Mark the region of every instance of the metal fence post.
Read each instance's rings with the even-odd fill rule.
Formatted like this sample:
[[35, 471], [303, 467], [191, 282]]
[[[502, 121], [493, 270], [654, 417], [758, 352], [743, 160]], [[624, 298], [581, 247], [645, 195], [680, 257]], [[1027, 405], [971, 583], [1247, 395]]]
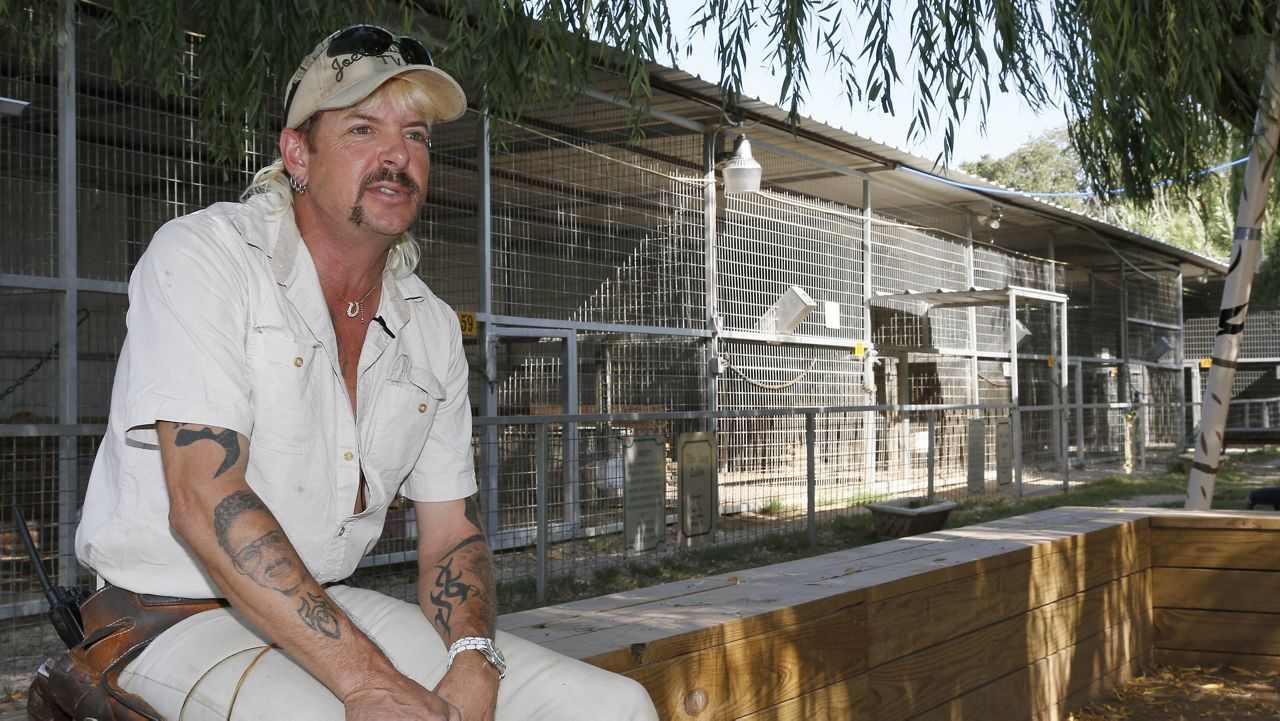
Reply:
[[536, 600], [540, 605], [546, 603], [547, 566], [548, 562], [548, 539], [547, 518], [548, 514], [547, 463], [547, 443], [548, 431], [546, 423], [537, 423], [536, 427], [535, 444], [536, 522]]
[[[79, 303], [77, 218], [78, 167], [77, 163], [76, 14], [77, 3], [67, 0], [63, 5], [63, 29], [58, 55], [58, 251], [59, 273], [65, 284], [59, 327], [58, 371], [61, 396], [58, 416], [62, 424], [73, 425], [79, 422], [79, 345], [77, 325]], [[60, 585], [75, 586], [77, 577], [77, 564], [74, 548], [79, 490], [78, 438], [70, 434], [59, 437], [58, 470], [59, 477], [57, 534], [58, 538], [57, 580]]]
[[936, 466], [935, 455], [936, 443], [935, 445], [936, 433], [936, 411], [930, 410], [927, 417], [927, 498], [926, 503], [932, 504], [934, 500], [935, 490], [935, 472]]
[[1076, 434], [1076, 444], [1077, 468], [1083, 468], [1085, 464], [1085, 424], [1083, 359], [1076, 362], [1075, 371], [1075, 392], [1076, 414], [1075, 420]]
[[805, 414], [807, 465], [807, 531], [809, 543], [812, 548], [817, 546], [816, 526], [816, 413], [810, 412]]

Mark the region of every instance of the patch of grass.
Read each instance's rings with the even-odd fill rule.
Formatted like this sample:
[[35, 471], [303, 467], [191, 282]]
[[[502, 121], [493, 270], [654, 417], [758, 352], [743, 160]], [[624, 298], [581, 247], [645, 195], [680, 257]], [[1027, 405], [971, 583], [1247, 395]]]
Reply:
[[[546, 606], [674, 581], [717, 575], [852, 548], [876, 542], [867, 513], [829, 518], [817, 524], [817, 543], [811, 547], [805, 531], [764, 535], [751, 541], [685, 549], [669, 555], [631, 560], [624, 564], [599, 568], [587, 575], [557, 575], [548, 579]], [[1022, 498], [983, 496], [962, 500], [948, 518], [948, 528], [971, 525], [1063, 506], [1106, 506], [1110, 501], [1145, 496], [1185, 494], [1187, 475], [1178, 470], [1149, 476], [1113, 476], [1072, 487], [1070, 491]], [[1249, 490], [1257, 486], [1250, 482], [1249, 464], [1280, 458], [1280, 451], [1259, 451], [1227, 459], [1215, 485], [1214, 509], [1245, 509]], [[504, 614], [538, 606], [533, 579], [498, 583], [499, 608]], [[759, 509], [759, 513], [773, 515], [790, 511], [775, 499]], [[722, 527], [741, 527], [722, 518]], [[1161, 505], [1181, 508], [1181, 501]]]
[[795, 509], [793, 506], [784, 503], [777, 499], [772, 499], [758, 508], [757, 512], [763, 515], [780, 515]]

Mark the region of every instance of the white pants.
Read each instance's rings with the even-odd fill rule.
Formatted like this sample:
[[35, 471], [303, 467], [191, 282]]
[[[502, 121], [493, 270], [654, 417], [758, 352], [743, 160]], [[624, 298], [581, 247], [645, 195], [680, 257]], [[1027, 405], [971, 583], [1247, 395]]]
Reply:
[[[340, 720], [345, 717], [342, 703], [310, 674], [255, 631], [235, 609], [217, 609], [187, 618], [158, 637], [121, 675], [121, 686], [145, 699], [168, 721], [279, 719]], [[508, 672], [499, 687], [497, 721], [544, 719], [550, 721], [657, 721], [656, 709], [642, 686], [631, 680], [553, 652], [499, 630], [496, 641], [508, 661]], [[365, 589], [337, 586], [328, 589], [332, 599], [380, 646], [401, 672], [430, 690], [446, 671], [447, 649], [418, 606]]]

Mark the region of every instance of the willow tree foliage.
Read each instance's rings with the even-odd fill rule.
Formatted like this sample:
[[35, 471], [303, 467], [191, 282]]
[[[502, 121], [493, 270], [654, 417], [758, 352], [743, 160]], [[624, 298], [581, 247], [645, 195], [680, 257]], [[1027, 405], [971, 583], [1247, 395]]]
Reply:
[[[194, 43], [201, 59], [197, 91], [205, 130], [222, 160], [235, 160], [245, 132], [267, 130], [267, 96], [278, 95], [283, 77], [319, 37], [349, 21], [374, 21], [435, 40], [439, 64], [464, 78], [475, 103], [500, 115], [517, 116], [533, 102], [552, 96], [570, 97], [597, 72], [620, 77], [639, 110], [651, 95], [646, 63], [678, 64], [681, 47], [709, 42], [719, 55], [725, 112], [731, 119], [747, 74], [764, 61], [784, 79], [778, 103], [790, 110], [795, 123], [813, 69], [820, 62], [840, 77], [846, 101], [899, 112], [898, 99], [910, 97], [906, 116], [913, 134], [942, 133], [944, 162], [951, 154], [957, 122], [970, 113], [985, 117], [993, 89], [1017, 91], [1036, 109], [1063, 97], [1074, 146], [1089, 184], [1094, 188], [1127, 187], [1140, 199], [1150, 198], [1152, 184], [1166, 179], [1192, 185], [1202, 181], [1191, 174], [1230, 152], [1253, 120], [1266, 53], [1274, 32], [1275, 0], [703, 0], [692, 28], [673, 28], [666, 0], [361, 0], [346, 3], [298, 0], [262, 3], [239, 0], [98, 0], [80, 3], [80, 11], [100, 16], [118, 77], [143, 81], [173, 95], [185, 93], [182, 70]], [[40, 58], [55, 42], [62, 0], [0, 0], [0, 23], [17, 31], [30, 57]], [[894, 46], [892, 26], [907, 28], [907, 43]], [[752, 47], [763, 47], [764, 58], [752, 56]]]
[[[960, 166], [966, 172], [1023, 192], [1064, 194], [1079, 193], [1079, 197], [1051, 197], [1052, 202], [1091, 215], [1150, 237], [1215, 258], [1226, 258], [1231, 250], [1234, 226], [1234, 198], [1238, 192], [1239, 168], [1206, 173], [1195, 187], [1156, 187], [1148, 199], [1139, 202], [1120, 192], [1091, 196], [1081, 164], [1065, 128], [1049, 131], [1027, 142], [1004, 157], [996, 158], [986, 155]], [[1266, 265], [1259, 271], [1269, 279], [1278, 271], [1274, 250], [1280, 228], [1275, 221], [1276, 202], [1272, 201], [1263, 236], [1268, 249]], [[1215, 166], [1229, 159], [1221, 156], [1215, 160]]]

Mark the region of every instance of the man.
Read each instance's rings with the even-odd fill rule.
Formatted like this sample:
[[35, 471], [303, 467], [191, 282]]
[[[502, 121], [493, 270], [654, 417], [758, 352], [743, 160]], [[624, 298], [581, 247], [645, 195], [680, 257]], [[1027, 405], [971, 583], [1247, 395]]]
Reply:
[[[118, 366], [108, 431], [94, 465], [77, 540], [77, 554], [110, 592], [227, 600], [230, 606], [191, 615], [159, 635], [121, 674], [118, 682], [168, 719], [238, 718], [467, 719], [601, 719], [653, 719], [657, 714], [639, 684], [497, 633], [491, 560], [476, 505], [465, 360], [456, 315], [414, 275], [419, 250], [407, 233], [425, 200], [432, 124], [457, 119], [466, 109], [462, 91], [418, 42], [372, 26], [355, 26], [327, 37], [296, 71], [286, 90], [286, 124], [279, 141], [281, 160], [259, 173], [242, 203], [224, 203], [172, 222], [159, 230], [131, 278], [127, 336]], [[389, 502], [399, 493], [413, 500], [418, 521], [419, 606], [341, 584], [378, 539]]]

